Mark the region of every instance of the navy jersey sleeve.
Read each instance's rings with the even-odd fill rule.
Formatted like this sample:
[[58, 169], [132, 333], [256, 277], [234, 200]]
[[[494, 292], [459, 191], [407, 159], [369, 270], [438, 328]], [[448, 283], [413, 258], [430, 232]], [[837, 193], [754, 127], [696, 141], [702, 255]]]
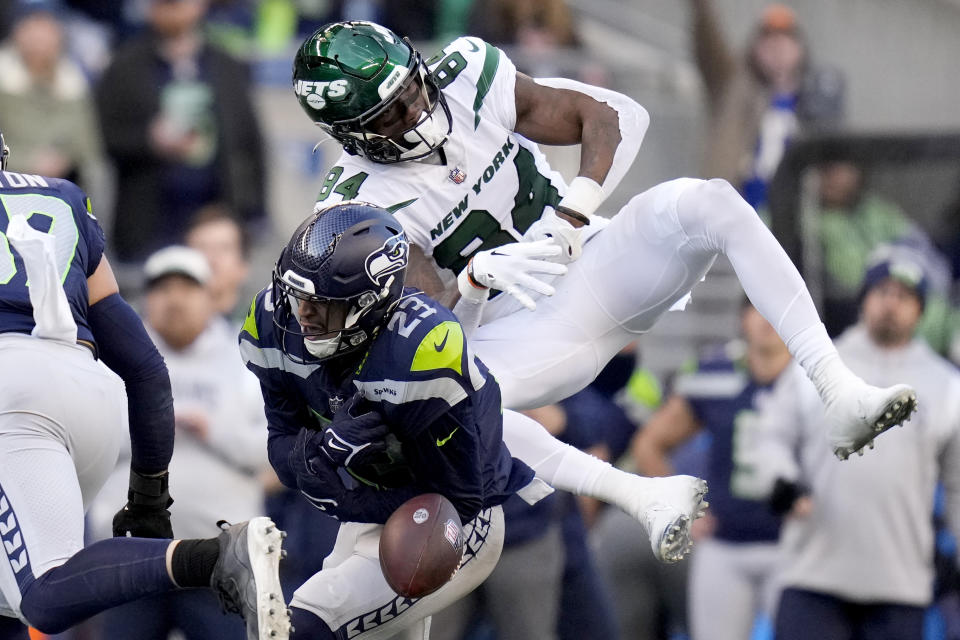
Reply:
[[283, 355], [272, 341], [272, 331], [261, 336], [261, 327], [271, 328], [265, 304], [267, 289], [256, 294], [239, 334], [240, 353], [246, 367], [256, 375], [260, 383], [268, 427], [268, 457], [281, 482], [288, 487], [297, 489], [296, 474], [290, 469], [287, 459], [300, 428], [310, 422], [308, 406], [300, 397], [296, 389], [290, 386], [281, 367]]

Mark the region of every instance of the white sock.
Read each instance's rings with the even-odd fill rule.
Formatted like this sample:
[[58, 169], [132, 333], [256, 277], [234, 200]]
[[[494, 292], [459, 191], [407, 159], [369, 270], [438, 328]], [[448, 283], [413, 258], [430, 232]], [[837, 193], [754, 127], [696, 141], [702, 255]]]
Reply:
[[533, 469], [537, 477], [558, 489], [578, 495], [593, 497], [629, 510], [635, 502], [649, 479], [622, 471], [603, 461], [555, 438], [536, 421], [521, 413], [505, 410], [503, 424], [503, 438], [512, 455], [521, 460]]

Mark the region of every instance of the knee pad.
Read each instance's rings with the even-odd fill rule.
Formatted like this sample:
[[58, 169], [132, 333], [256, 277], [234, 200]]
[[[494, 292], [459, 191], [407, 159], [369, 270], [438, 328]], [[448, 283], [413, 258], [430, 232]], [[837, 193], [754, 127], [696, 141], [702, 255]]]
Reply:
[[712, 238], [727, 237], [745, 224], [762, 223], [756, 212], [742, 197], [727, 180], [716, 178], [707, 180], [688, 181], [677, 201], [678, 220], [689, 235], [700, 235], [704, 230], [708, 230], [707, 236]]

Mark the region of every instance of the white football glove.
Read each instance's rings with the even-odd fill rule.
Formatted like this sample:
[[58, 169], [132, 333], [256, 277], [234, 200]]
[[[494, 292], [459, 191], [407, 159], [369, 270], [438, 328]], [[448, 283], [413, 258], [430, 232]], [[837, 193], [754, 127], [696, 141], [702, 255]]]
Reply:
[[504, 291], [515, 298], [528, 309], [535, 310], [536, 302], [522, 289], [526, 289], [549, 297], [556, 291], [552, 286], [532, 274], [562, 275], [567, 272], [567, 266], [551, 261], [560, 254], [561, 248], [549, 238], [538, 241], [511, 243], [476, 253], [463, 271], [458, 275], [458, 287], [462, 295], [473, 300], [479, 295], [486, 297], [486, 290], [491, 288]]
[[559, 217], [553, 207], [547, 206], [544, 210], [542, 217], [533, 223], [523, 235], [523, 239], [528, 242], [535, 242], [545, 240], [549, 240], [561, 249], [553, 261], [563, 264], [568, 264], [578, 259], [582, 254], [582, 228], [576, 228], [566, 220]]

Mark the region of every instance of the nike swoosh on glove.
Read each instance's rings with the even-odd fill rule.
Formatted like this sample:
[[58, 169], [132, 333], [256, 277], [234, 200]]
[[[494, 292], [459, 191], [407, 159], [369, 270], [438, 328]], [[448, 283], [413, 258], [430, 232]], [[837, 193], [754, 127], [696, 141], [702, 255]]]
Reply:
[[288, 464], [297, 476], [297, 485], [302, 495], [312, 504], [321, 511], [330, 512], [338, 507], [338, 499], [346, 489], [337, 473], [335, 465], [320, 454], [322, 434], [312, 429], [302, 427], [288, 456]]
[[324, 429], [320, 449], [333, 464], [344, 467], [361, 466], [386, 449], [385, 437], [389, 433], [389, 429], [378, 412], [367, 406], [360, 394], [355, 394], [335, 414], [331, 423]]

